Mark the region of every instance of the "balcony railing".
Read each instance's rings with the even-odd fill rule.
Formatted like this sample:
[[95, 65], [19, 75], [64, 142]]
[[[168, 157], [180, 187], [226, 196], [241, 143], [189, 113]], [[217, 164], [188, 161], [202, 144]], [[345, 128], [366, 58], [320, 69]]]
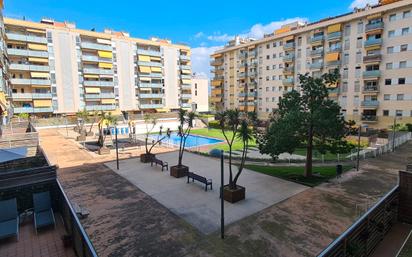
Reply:
[[114, 87], [114, 83], [111, 81], [85, 81], [87, 80], [83, 81], [84, 86], [91, 86], [108, 87]]
[[110, 110], [114, 110], [116, 109], [116, 105], [86, 105], [85, 108], [88, 111], [98, 111], [102, 110], [100, 111]]
[[[181, 84], [181, 89], [191, 90], [191, 84]], [[214, 86], [213, 88], [215, 88]]]
[[111, 52], [113, 49], [111, 45], [107, 45], [94, 43], [90, 42], [82, 42], [81, 44], [81, 48], [90, 49], [96, 50], [109, 51]]
[[10, 80], [13, 85], [51, 85], [51, 81], [47, 79], [44, 80], [40, 79], [12, 79]]
[[33, 57], [48, 58], [49, 55], [47, 51], [35, 51], [31, 50], [21, 49], [8, 48], [6, 52], [10, 55], [25, 56]]
[[164, 94], [152, 94], [148, 93], [150, 94], [139, 94], [139, 97], [142, 98], [146, 99], [153, 98], [163, 98], [164, 96]]
[[46, 113], [53, 112], [53, 108], [51, 107], [13, 107], [14, 113]]
[[322, 69], [323, 67], [323, 62], [316, 62], [309, 65], [310, 69]]
[[14, 33], [6, 33], [7, 37], [8, 40], [19, 41], [29, 42], [36, 43], [47, 44], [47, 40], [45, 37], [41, 37], [35, 36], [25, 35]]
[[255, 103], [253, 102], [240, 102], [239, 105], [242, 106], [255, 106]]
[[191, 104], [189, 103], [181, 103], [181, 107], [184, 108], [191, 108]]
[[379, 70], [373, 70], [369, 71], [364, 71], [363, 74], [363, 78], [376, 78], [381, 76], [381, 71]]
[[158, 78], [162, 78], [163, 76], [163, 74], [161, 73], [154, 73], [142, 74], [143, 73], [139, 74], [139, 76], [144, 77]]
[[112, 93], [103, 93], [99, 94], [85, 94], [85, 98], [88, 99], [111, 99], [115, 98], [115, 95]]
[[310, 43], [314, 43], [321, 42], [324, 40], [324, 36], [322, 35], [317, 35], [319, 36], [315, 36], [311, 37], [310, 42]]
[[14, 70], [31, 71], [36, 71], [47, 72], [50, 70], [49, 66], [34, 65], [26, 64], [10, 64], [9, 67], [10, 70]]
[[161, 57], [162, 53], [159, 51], [149, 50], [141, 49], [137, 49], [137, 54], [146, 55], [152, 56]]
[[291, 43], [285, 43], [283, 46], [284, 50], [290, 50], [295, 48], [295, 43], [293, 42], [289, 42]]
[[375, 85], [373, 86], [364, 86], [362, 90], [362, 92], [379, 92], [379, 86]]
[[322, 55], [324, 54], [324, 50], [323, 48], [319, 48], [321, 49], [312, 50], [310, 53], [311, 56], [315, 56]]
[[340, 61], [342, 60], [338, 60], [334, 61], [329, 61], [327, 62], [327, 66], [340, 66], [342, 62]]
[[370, 107], [377, 108], [379, 105], [379, 101], [377, 100], [366, 100], [361, 102], [361, 106], [366, 107]]
[[83, 73], [88, 74], [92, 74], [109, 75], [113, 75], [114, 73], [115, 72], [111, 69], [106, 69], [90, 68], [84, 68], [83, 71]]
[[292, 78], [286, 78], [282, 80], [282, 83], [285, 85], [293, 85], [294, 83], [294, 79]]
[[362, 114], [361, 119], [362, 121], [367, 122], [376, 122], [378, 121], [378, 117], [375, 115], [368, 115]]
[[193, 77], [190, 75], [181, 74], [180, 77], [183, 79], [190, 79]]
[[[189, 65], [180, 65], [180, 68], [183, 70], [191, 70], [191, 66]], [[223, 69], [224, 68], [220, 69], [223, 70]]]
[[138, 106], [142, 109], [150, 109], [163, 108], [164, 106], [164, 104], [141, 104]]
[[111, 59], [104, 58], [101, 58], [97, 56], [89, 55], [83, 55], [82, 58], [83, 61], [98, 62], [106, 62]]
[[246, 77], [246, 73], [244, 72], [242, 72], [238, 74], [238, 77], [241, 78], [245, 78]]
[[364, 45], [365, 47], [377, 45], [382, 45], [383, 40], [380, 38], [369, 38], [371, 39], [367, 39], [364, 43]]
[[286, 55], [283, 57], [283, 61], [286, 62], [292, 62], [293, 61], [295, 57], [294, 54], [289, 54], [287, 55]]
[[363, 61], [364, 63], [373, 62], [380, 62], [382, 59], [382, 55], [380, 54], [373, 54], [375, 55], [371, 55], [365, 56], [363, 57]]
[[384, 27], [384, 23], [382, 22], [375, 22], [377, 23], [367, 24], [365, 26], [365, 32], [367, 32], [379, 29], [383, 29]]
[[327, 39], [330, 40], [334, 40], [341, 39], [342, 35], [342, 32], [335, 32], [328, 34]]
[[139, 82], [138, 85], [139, 88], [163, 88], [163, 84], [159, 83], [149, 83]]
[[218, 66], [223, 65], [223, 60], [213, 60], [210, 62], [211, 66]]
[[32, 99], [32, 93], [13, 93], [12, 96], [13, 99]]
[[190, 94], [181, 94], [181, 98], [184, 99], [191, 99], [192, 97], [192, 95]]
[[255, 92], [249, 92], [247, 93], [239, 93], [239, 95], [237, 96], [242, 97], [256, 97], [257, 95], [257, 93]]
[[294, 71], [294, 67], [284, 67], [283, 72], [284, 73], [293, 73]]
[[328, 48], [327, 52], [330, 53], [341, 52], [342, 50], [342, 46], [338, 45], [339, 46], [335, 46]]
[[186, 55], [180, 55], [180, 60], [190, 61], [190, 56]]

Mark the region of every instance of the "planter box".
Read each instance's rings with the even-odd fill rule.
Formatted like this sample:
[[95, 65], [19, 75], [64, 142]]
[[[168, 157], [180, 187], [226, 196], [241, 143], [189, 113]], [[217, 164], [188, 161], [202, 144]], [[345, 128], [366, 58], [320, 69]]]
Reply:
[[101, 155], [105, 155], [110, 154], [110, 149], [106, 147], [101, 147], [98, 152], [100, 156]]
[[176, 178], [180, 178], [186, 176], [189, 171], [189, 168], [187, 166], [181, 165], [183, 166], [179, 166], [175, 165], [177, 166], [172, 166], [170, 169], [170, 175]]
[[147, 163], [151, 162], [151, 161], [155, 156], [155, 154], [141, 154], [140, 157], [140, 161], [143, 163]]
[[238, 189], [233, 190], [229, 188], [229, 185], [225, 185], [223, 191], [223, 196], [224, 200], [229, 202], [231, 203], [235, 203], [237, 202], [245, 199], [245, 187], [243, 187], [238, 185], [237, 188]]
[[77, 136], [76, 141], [86, 141], [86, 136], [84, 135], [79, 135], [81, 136]]

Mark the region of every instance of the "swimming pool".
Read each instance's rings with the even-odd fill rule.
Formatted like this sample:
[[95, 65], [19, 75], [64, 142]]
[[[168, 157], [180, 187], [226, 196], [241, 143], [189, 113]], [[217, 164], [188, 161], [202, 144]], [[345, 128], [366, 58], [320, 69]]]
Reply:
[[[222, 140], [194, 135], [189, 135], [186, 141], [186, 148], [189, 148], [202, 146], [220, 143], [224, 141]], [[180, 142], [180, 137], [179, 137], [176, 132], [172, 133], [169, 139], [165, 139], [163, 142], [178, 146], [179, 146]], [[151, 136], [153, 139], [157, 138], [157, 136]]]

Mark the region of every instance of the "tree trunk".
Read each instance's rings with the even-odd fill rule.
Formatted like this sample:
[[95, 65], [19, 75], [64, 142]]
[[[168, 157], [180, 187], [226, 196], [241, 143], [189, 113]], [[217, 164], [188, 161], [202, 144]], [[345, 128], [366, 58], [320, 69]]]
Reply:
[[229, 145], [229, 185], [231, 189], [234, 189], [233, 181], [232, 168], [232, 147], [233, 146]]
[[305, 177], [309, 177], [312, 176], [312, 166], [313, 148], [313, 125], [310, 125], [308, 133], [307, 152], [306, 157], [306, 161], [304, 175]]

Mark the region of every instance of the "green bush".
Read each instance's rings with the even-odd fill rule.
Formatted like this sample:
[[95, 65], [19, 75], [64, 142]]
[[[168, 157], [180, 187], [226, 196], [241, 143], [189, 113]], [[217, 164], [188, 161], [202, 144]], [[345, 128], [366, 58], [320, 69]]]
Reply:
[[410, 123], [408, 123], [405, 125], [407, 129], [407, 131], [412, 132], [412, 124]]
[[214, 121], [209, 121], [208, 126], [209, 128], [220, 129], [219, 121], [213, 120]]

